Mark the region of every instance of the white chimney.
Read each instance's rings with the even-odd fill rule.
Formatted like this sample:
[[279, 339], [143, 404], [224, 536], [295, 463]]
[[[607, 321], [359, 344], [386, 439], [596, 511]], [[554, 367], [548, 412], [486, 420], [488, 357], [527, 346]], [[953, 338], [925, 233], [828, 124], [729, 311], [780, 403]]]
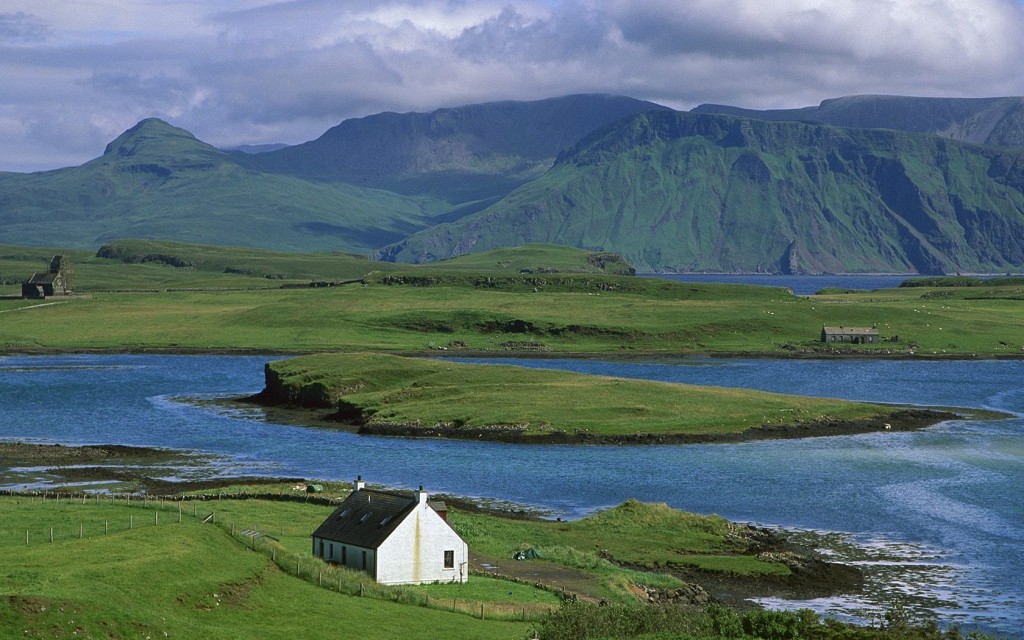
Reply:
[[426, 505], [428, 495], [425, 491], [422, 485], [420, 485], [418, 490], [416, 493], [416, 497], [419, 505]]
[[362, 479], [361, 474], [357, 479], [354, 484], [354, 490], [357, 491], [363, 490], [365, 487], [365, 483]]

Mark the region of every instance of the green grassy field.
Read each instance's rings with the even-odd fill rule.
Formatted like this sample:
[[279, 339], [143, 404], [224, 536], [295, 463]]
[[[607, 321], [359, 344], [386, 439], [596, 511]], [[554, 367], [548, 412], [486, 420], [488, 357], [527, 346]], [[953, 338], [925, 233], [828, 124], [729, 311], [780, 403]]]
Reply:
[[[95, 349], [115, 351], [133, 349], [250, 350], [295, 352], [371, 350], [417, 352], [443, 349], [496, 352], [536, 352], [671, 355], [690, 353], [768, 354], [776, 355], [854, 353], [889, 355], [1024, 355], [1024, 327], [1019, 323], [1024, 287], [906, 288], [864, 293], [794, 296], [781, 289], [748, 286], [678, 283], [655, 279], [592, 275], [475, 275], [452, 268], [395, 271], [369, 276], [368, 284], [323, 288], [235, 290], [272, 283], [264, 278], [147, 263], [133, 264], [90, 258], [75, 263], [80, 290], [94, 292], [85, 298], [36, 300], [0, 299], [0, 349], [8, 351]], [[818, 338], [821, 325], [878, 326], [883, 341], [878, 344], [824, 349]], [[334, 279], [354, 275], [350, 265], [384, 266], [347, 257], [336, 258], [345, 268], [315, 270], [317, 278]], [[24, 273], [28, 260], [12, 269], [10, 259], [0, 263], [7, 273]], [[8, 284], [7, 296], [21, 293], [18, 284]], [[249, 265], [248, 269], [260, 272], [274, 267]], [[45, 266], [45, 260], [31, 262], [36, 270]], [[105, 291], [116, 288], [134, 289], [129, 292]]]
[[622, 274], [631, 268], [612, 254], [598, 254], [562, 247], [539, 245], [469, 255], [418, 268], [384, 262], [372, 262], [364, 256], [342, 253], [289, 253], [247, 248], [200, 245], [151, 240], [118, 240], [105, 245], [99, 252], [34, 247], [0, 246], [0, 286], [7, 295], [20, 295], [20, 283], [34, 272], [45, 271], [52, 255], [63, 254], [73, 261], [76, 291], [85, 294], [108, 291], [144, 291], [174, 289], [278, 289], [284, 284], [298, 286], [316, 282], [333, 282], [357, 280], [372, 271], [387, 273], [394, 271], [514, 274], [524, 271], [548, 273]]
[[756, 425], [813, 423], [836, 419], [853, 420], [872, 418], [892, 409], [880, 405], [782, 395], [745, 390], [662, 383], [492, 365], [478, 365], [378, 354], [318, 354], [269, 363], [276, 382], [267, 400], [335, 407], [340, 400], [347, 410], [357, 409], [363, 422], [406, 425], [426, 431], [441, 425], [457, 436], [460, 430], [490, 430], [497, 434], [511, 431], [523, 434], [526, 440], [557, 434], [607, 436], [630, 434], [676, 435], [716, 435], [738, 433]]
[[[227, 499], [185, 500], [105, 495], [50, 497], [0, 496], [0, 547], [6, 558], [0, 590], [0, 636], [50, 637], [47, 630], [67, 625], [85, 637], [135, 637], [131, 634], [232, 638], [255, 632], [267, 617], [282, 615], [281, 607], [268, 605], [278, 600], [296, 616], [303, 605], [308, 606], [308, 625], [319, 628], [332, 608], [346, 620], [358, 610], [373, 612], [375, 623], [352, 621], [351, 631], [378, 638], [406, 630], [421, 613], [441, 628], [461, 628], [453, 637], [522, 637], [525, 622], [535, 621], [562, 602], [551, 590], [476, 574], [465, 584], [382, 587], [358, 572], [326, 565], [309, 554], [310, 534], [334, 507], [298, 500], [230, 499], [252, 487], [232, 487], [214, 492]], [[660, 505], [630, 502], [574, 522], [512, 519], [458, 510], [450, 511], [451, 524], [478, 554], [508, 560], [514, 551], [533, 546], [542, 556], [530, 562], [561, 566], [590, 576], [600, 597], [625, 604], [639, 605], [630, 585], [674, 588], [684, 584], [663, 571], [674, 564], [747, 575], [788, 574], [786, 567], [757, 559], [734, 534], [737, 528], [720, 517], [688, 514]], [[258, 487], [265, 493], [295, 494], [289, 487]], [[372, 630], [391, 610], [392, 624]], [[301, 637], [322, 637], [304, 630]], [[486, 620], [477, 620], [482, 605]]]
[[[424, 600], [406, 595], [397, 602], [380, 597], [356, 597], [317, 585], [304, 564], [305, 580], [290, 575], [266, 551], [254, 553], [222, 526], [205, 525], [191, 515], [190, 505], [180, 523], [174, 505], [135, 505], [66, 501], [0, 497], [0, 545], [6, 558], [0, 571], [0, 637], [184, 638], [407, 638], [520, 638], [526, 635], [530, 623], [473, 619], [479, 608], [469, 606], [466, 613], [445, 611], [440, 603], [435, 607], [416, 606]], [[276, 502], [263, 504], [266, 521], [283, 526], [295, 512]], [[55, 542], [49, 542], [49, 527], [55, 530]], [[483, 584], [480, 591], [493, 592], [494, 586]], [[305, 512], [326, 514], [322, 506]], [[30, 530], [30, 543], [25, 545], [25, 530]], [[83, 538], [78, 539], [79, 523], [83, 528]], [[128, 530], [129, 515], [135, 524]]]
[[[786, 567], [761, 560], [744, 543], [740, 529], [720, 518], [680, 512], [661, 505], [631, 501], [573, 522], [528, 521], [454, 510], [450, 521], [477, 554], [507, 559], [512, 551], [532, 547], [542, 555], [522, 565], [551, 565], [591, 577], [610, 606], [563, 605], [551, 590], [476, 574], [465, 584], [382, 587], [360, 573], [327, 565], [305, 552], [310, 532], [333, 508], [328, 505], [256, 498], [230, 499], [255, 487], [271, 493], [295, 493], [289, 486], [227, 487], [201, 500], [147, 499], [136, 496], [0, 496], [0, 578], [0, 637], [57, 638], [435, 638], [526, 638], [539, 629], [542, 638], [673, 638], [678, 640], [771, 639], [960, 640], [958, 630], [941, 631], [934, 623], [914, 623], [894, 610], [882, 628], [853, 627], [807, 613], [754, 612], [738, 614], [726, 609], [642, 606], [635, 585], [672, 589], [683, 584], [665, 571], [679, 565], [748, 576], [785, 576]], [[343, 488], [329, 484], [328, 495]]]

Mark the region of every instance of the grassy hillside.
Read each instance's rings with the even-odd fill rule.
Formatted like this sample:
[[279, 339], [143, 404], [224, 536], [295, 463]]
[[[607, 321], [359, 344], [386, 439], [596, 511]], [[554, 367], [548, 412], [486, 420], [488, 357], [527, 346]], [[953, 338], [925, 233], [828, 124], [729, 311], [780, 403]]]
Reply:
[[[5, 552], [4, 579], [0, 584], [0, 635], [5, 637], [184, 638], [338, 638], [340, 623], [345, 637], [376, 638], [524, 638], [529, 623], [473, 619], [471, 614], [419, 606], [423, 597], [403, 597], [404, 604], [379, 597], [356, 597], [316, 586], [316, 566], [304, 566], [306, 579], [297, 579], [272, 559], [292, 554], [284, 545], [273, 543], [278, 549], [252, 553], [243, 543], [245, 536], [232, 537], [222, 511], [221, 527], [201, 523], [189, 506], [179, 524], [175, 505], [165, 505], [162, 514], [155, 503], [110, 504], [103, 501], [59, 504], [0, 497], [0, 548]], [[309, 523], [326, 517], [329, 507], [296, 509], [285, 503], [263, 503], [258, 522], [276, 532], [286, 529], [303, 539], [303, 550], [308, 556]], [[317, 564], [326, 572], [324, 565], [307, 556], [299, 564]], [[54, 527], [56, 542], [49, 543], [49, 528]], [[508, 585], [506, 591], [519, 591], [517, 585]], [[473, 596], [472, 587], [459, 597]], [[296, 526], [295, 517], [308, 526]], [[80, 524], [84, 537], [78, 540]]]
[[103, 155], [78, 167], [28, 174], [0, 173], [0, 242], [26, 245], [95, 248], [117, 238], [148, 238], [297, 251], [341, 251], [365, 253], [433, 224], [434, 217], [447, 212], [447, 205], [425, 198], [410, 198], [387, 192], [338, 184], [316, 183], [288, 176], [270, 175], [242, 167], [232, 157], [157, 119], [144, 120], [109, 144]]
[[1024, 267], [1024, 151], [971, 146], [926, 135], [889, 131], [844, 129], [790, 122], [765, 122], [725, 116], [650, 112], [600, 131], [563, 156], [551, 171], [480, 213], [418, 233], [380, 252], [385, 259], [418, 263], [476, 251], [533, 242], [546, 242], [618, 252], [640, 270], [806, 273], [831, 272], [874, 272], [921, 273], [1005, 271]]

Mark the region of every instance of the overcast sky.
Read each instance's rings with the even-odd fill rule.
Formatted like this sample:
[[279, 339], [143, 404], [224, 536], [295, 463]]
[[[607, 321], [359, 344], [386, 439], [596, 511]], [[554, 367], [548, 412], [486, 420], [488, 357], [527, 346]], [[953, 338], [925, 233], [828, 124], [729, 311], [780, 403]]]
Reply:
[[144, 117], [160, 117], [217, 146], [310, 140], [344, 119], [385, 111], [419, 111], [503, 99], [529, 100], [585, 92], [619, 93], [685, 109], [707, 101], [756, 108], [803, 107], [830, 97], [863, 93], [963, 97], [1024, 95], [1024, 0], [92, 0], [3, 0], [0, 4], [0, 170], [33, 171], [79, 164], [101, 154], [106, 143]]

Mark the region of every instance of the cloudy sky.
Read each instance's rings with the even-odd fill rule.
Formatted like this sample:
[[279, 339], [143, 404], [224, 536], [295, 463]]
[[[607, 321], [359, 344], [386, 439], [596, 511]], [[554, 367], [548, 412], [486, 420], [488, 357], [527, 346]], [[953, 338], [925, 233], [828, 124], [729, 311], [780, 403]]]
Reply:
[[428, 111], [440, 107], [506, 99], [530, 100], [582, 92], [620, 93], [684, 109], [707, 101], [756, 108], [807, 106], [835, 96], [868, 93], [962, 97], [1024, 95], [1024, 0], [4, 0], [0, 5], [0, 171], [34, 171], [79, 164], [102, 153], [105, 144], [143, 117], [159, 116], [217, 146], [310, 140], [344, 119], [385, 111]]

